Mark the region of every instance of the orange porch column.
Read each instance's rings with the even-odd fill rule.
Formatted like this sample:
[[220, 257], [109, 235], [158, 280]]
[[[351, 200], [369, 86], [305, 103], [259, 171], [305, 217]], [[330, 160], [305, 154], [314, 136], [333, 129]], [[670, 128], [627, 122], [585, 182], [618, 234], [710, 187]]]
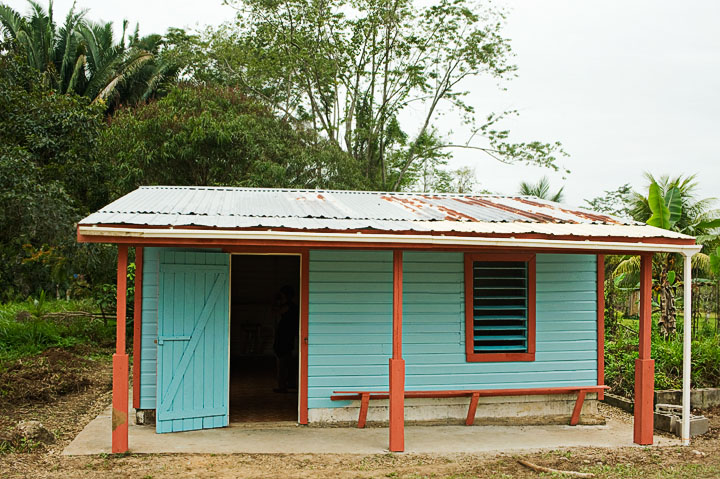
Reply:
[[404, 452], [404, 405], [405, 383], [405, 363], [402, 357], [402, 307], [403, 251], [393, 251], [393, 352], [392, 357], [389, 361], [389, 385], [390, 389], [389, 408], [389, 450], [393, 452]]
[[123, 453], [128, 451], [128, 391], [129, 361], [126, 352], [126, 304], [128, 249], [128, 245], [118, 245], [117, 292], [116, 352], [113, 356], [112, 432], [112, 453]]
[[654, 377], [654, 361], [651, 357], [652, 300], [651, 296], [652, 282], [652, 254], [641, 254], [640, 289], [639, 346], [639, 356], [635, 364], [635, 394], [634, 417], [634, 442], [643, 445], [649, 445], [653, 443], [654, 418], [653, 413]]

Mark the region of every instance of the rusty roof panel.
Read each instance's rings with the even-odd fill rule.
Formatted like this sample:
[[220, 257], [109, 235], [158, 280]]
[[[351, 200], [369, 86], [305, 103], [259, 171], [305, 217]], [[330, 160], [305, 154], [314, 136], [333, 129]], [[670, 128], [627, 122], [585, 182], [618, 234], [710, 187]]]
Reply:
[[159, 227], [247, 228], [279, 228], [303, 230], [364, 230], [397, 231], [517, 234], [522, 233], [593, 236], [670, 237], [688, 237], [620, 218], [613, 217], [532, 197], [463, 194], [409, 193], [211, 187], [149, 186], [140, 188], [122, 197], [81, 221], [81, 225], [110, 224]]

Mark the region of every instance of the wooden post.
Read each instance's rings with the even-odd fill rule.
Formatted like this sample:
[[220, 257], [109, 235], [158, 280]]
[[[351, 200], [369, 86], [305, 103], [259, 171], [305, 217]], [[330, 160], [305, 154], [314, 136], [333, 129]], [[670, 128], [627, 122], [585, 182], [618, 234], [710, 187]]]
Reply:
[[133, 406], [136, 410], [140, 408], [140, 378], [141, 374], [140, 367], [141, 363], [142, 313], [142, 287], [143, 265], [143, 247], [135, 247], [135, 270], [134, 293], [133, 337]]
[[654, 381], [654, 362], [651, 358], [652, 295], [652, 254], [641, 254], [640, 289], [639, 346], [639, 356], [635, 364], [635, 395], [634, 418], [634, 442], [643, 445], [649, 445], [653, 443], [654, 413], [653, 409]]
[[306, 249], [301, 252], [301, 265], [300, 312], [301, 316], [300, 335], [300, 371], [299, 390], [300, 394], [299, 403], [299, 424], [308, 424], [308, 367], [309, 325], [309, 250]]
[[128, 372], [129, 359], [126, 353], [126, 319], [127, 268], [128, 256], [128, 245], [118, 245], [117, 292], [116, 352], [113, 356], [112, 430], [112, 453], [124, 453], [128, 451]]
[[[597, 385], [601, 386], [604, 385], [604, 341], [605, 327], [604, 323], [605, 307], [604, 291], [605, 275], [605, 256], [599, 253], [597, 256], [597, 337], [598, 342], [597, 359]], [[597, 394], [598, 400], [604, 400], [604, 390], [600, 390]]]
[[397, 249], [393, 254], [393, 314], [392, 357], [389, 361], [389, 384], [390, 388], [389, 413], [390, 432], [389, 437], [389, 450], [393, 452], [404, 452], [404, 406], [405, 384], [405, 363], [402, 357], [402, 305], [403, 295], [402, 291], [403, 271], [403, 252]]

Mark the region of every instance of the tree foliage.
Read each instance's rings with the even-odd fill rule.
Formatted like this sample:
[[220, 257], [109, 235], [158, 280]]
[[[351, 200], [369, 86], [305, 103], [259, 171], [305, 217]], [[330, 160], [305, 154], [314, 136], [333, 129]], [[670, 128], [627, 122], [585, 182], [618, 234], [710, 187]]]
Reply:
[[27, 64], [41, 73], [41, 84], [60, 93], [74, 93], [113, 107], [122, 104], [135, 103], [151, 97], [168, 82], [176, 79], [177, 65], [162, 55], [163, 39], [158, 34], [140, 38], [136, 29], [135, 34], [127, 38], [127, 22], [123, 22], [122, 35], [119, 41], [115, 41], [112, 22], [94, 22], [86, 18], [87, 11], [70, 8], [61, 27], [56, 24], [51, 0], [46, 10], [37, 2], [29, 0], [30, 10], [26, 17], [6, 5], [0, 4], [0, 30], [8, 40], [12, 40], [17, 51], [22, 54]]
[[361, 188], [365, 185], [357, 162], [330, 142], [319, 137], [312, 131], [278, 118], [261, 103], [230, 87], [184, 85], [173, 89], [164, 98], [137, 107], [117, 110], [101, 139], [100, 154], [113, 166], [116, 179], [115, 197], [142, 185], [218, 185], [262, 187], [339, 188]]
[[17, 294], [24, 296], [37, 289], [69, 283], [71, 271], [82, 263], [84, 272], [102, 276], [102, 247], [77, 246], [74, 236], [74, 223], [84, 214], [108, 202], [105, 171], [95, 160], [95, 138], [102, 125], [102, 110], [85, 99], [71, 95], [60, 95], [42, 86], [41, 73], [30, 67], [12, 50], [0, 43], [0, 280], [1, 300]]
[[[318, 131], [332, 144], [349, 154], [363, 166], [363, 174], [376, 188], [399, 189], [415, 186], [427, 168], [440, 168], [452, 148], [474, 148], [504, 162], [542, 165], [557, 169], [556, 156], [560, 153], [559, 144], [538, 142], [516, 143], [509, 142], [509, 132], [499, 127], [499, 120], [514, 112], [493, 113], [483, 116], [467, 100], [469, 89], [482, 76], [500, 81], [514, 75], [509, 41], [502, 36], [503, 12], [491, 7], [482, 7], [468, 0], [443, 0], [420, 7], [410, 0], [336, 0], [325, 2], [302, 0], [275, 2], [260, 0], [235, 0], [229, 2], [239, 10], [235, 24], [222, 26], [200, 37], [179, 34], [174, 37], [184, 58], [191, 59], [188, 70], [194, 79], [236, 85], [260, 99], [283, 118], [306, 123]], [[456, 115], [469, 126], [472, 132], [467, 142], [455, 144], [448, 141], [441, 116], [448, 113]]]
[[[646, 222], [653, 226], [696, 236], [699, 243], [703, 244], [717, 239], [712, 232], [720, 213], [714, 206], [715, 198], [697, 199], [695, 192], [697, 185], [694, 175], [671, 177], [663, 176], [658, 179], [648, 173], [646, 177], [648, 181], [648, 196], [633, 191], [630, 198], [629, 210], [635, 221]], [[660, 313], [659, 322], [660, 331], [667, 338], [676, 331], [675, 290], [677, 286], [676, 278], [681, 278], [683, 274], [682, 261], [678, 254], [659, 253], [653, 256], [653, 276], [655, 280], [654, 288]], [[616, 267], [613, 274], [617, 277], [624, 275], [624, 281], [636, 285], [639, 277], [640, 259], [636, 255], [624, 258]], [[692, 260], [692, 266], [698, 274], [708, 275], [711, 271], [711, 257], [704, 253], [697, 253]]]
[[588, 200], [584, 200], [590, 210], [623, 218], [631, 219], [631, 214], [629, 205], [632, 192], [632, 187], [628, 184], [624, 184], [614, 190], [605, 190], [604, 195]]
[[544, 175], [537, 183], [530, 183], [525, 181], [521, 181], [518, 193], [521, 195], [531, 196], [555, 202], [562, 202], [564, 198], [563, 192], [565, 187], [562, 187], [554, 193], [551, 192], [551, 187], [549, 179]]

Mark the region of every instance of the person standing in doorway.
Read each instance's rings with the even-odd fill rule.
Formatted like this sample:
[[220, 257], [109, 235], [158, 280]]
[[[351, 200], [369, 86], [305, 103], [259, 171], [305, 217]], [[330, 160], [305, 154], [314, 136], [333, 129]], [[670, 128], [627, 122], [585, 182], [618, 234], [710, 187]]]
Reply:
[[295, 291], [291, 286], [287, 285], [281, 288], [278, 294], [277, 305], [280, 318], [276, 328], [274, 343], [273, 347], [277, 360], [277, 387], [274, 391], [280, 393], [288, 392], [288, 389], [297, 389], [297, 375], [293, 373], [293, 367], [296, 362], [294, 356], [299, 333], [299, 309], [295, 299]]

